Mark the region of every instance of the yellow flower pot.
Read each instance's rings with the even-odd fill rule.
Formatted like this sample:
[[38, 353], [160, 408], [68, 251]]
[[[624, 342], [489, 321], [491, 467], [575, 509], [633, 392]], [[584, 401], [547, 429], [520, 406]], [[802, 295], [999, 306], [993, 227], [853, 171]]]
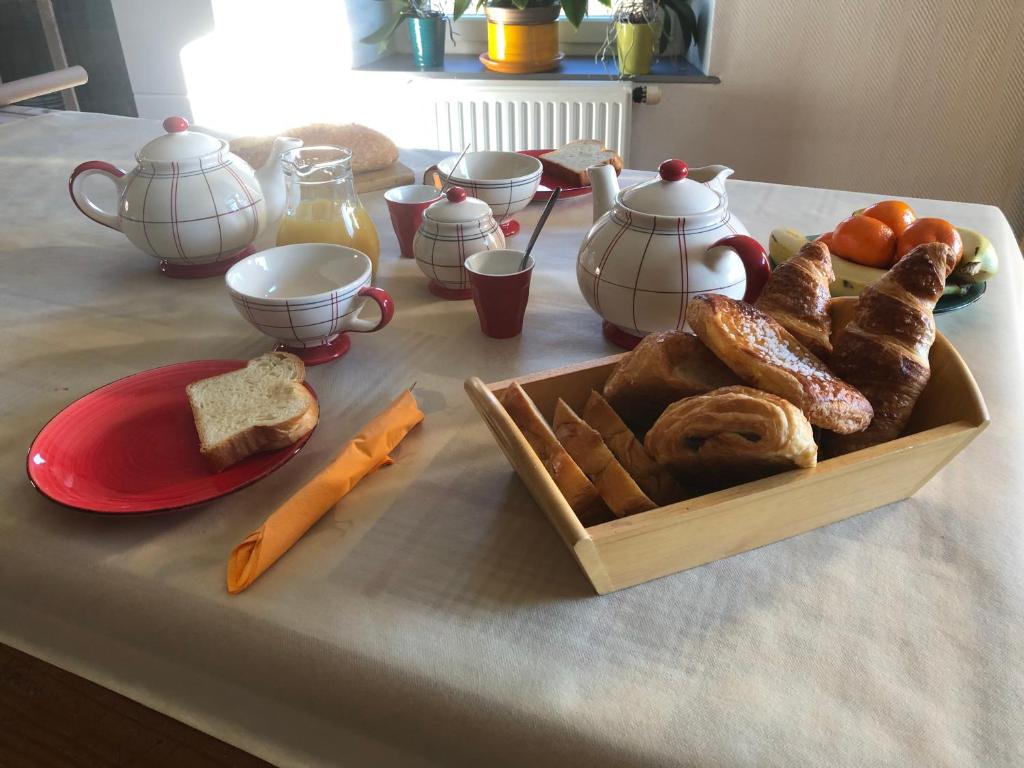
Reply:
[[560, 6], [555, 5], [546, 7], [520, 9], [486, 7], [488, 42], [488, 51], [479, 58], [486, 67], [494, 71], [516, 74], [547, 71], [557, 68], [563, 57], [558, 48], [558, 18]]
[[620, 70], [620, 74], [628, 76], [633, 75], [644, 75], [650, 72], [654, 53], [655, 39], [655, 26], [648, 24], [635, 24], [616, 22], [616, 43]]

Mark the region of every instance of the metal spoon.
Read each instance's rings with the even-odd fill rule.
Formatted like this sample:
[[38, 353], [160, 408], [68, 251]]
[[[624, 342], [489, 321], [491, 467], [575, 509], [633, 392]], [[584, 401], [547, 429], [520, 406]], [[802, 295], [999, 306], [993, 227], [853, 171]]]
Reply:
[[449, 183], [451, 178], [454, 175], [460, 164], [470, 148], [471, 142], [465, 146], [465, 148], [459, 156], [448, 175], [447, 174]]
[[519, 266], [519, 272], [525, 271], [530, 254], [541, 231], [551, 211], [561, 192], [561, 187], [556, 187], [552, 192], [550, 197], [540, 217], [525, 251], [524, 256]]

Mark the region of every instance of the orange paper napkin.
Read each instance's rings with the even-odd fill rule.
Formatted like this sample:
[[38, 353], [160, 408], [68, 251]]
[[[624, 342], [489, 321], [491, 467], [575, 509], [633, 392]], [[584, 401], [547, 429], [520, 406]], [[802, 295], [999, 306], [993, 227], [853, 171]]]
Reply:
[[233, 594], [241, 592], [274, 563], [324, 515], [328, 510], [363, 478], [391, 461], [389, 454], [424, 417], [410, 391], [406, 390], [357, 434], [328, 466], [270, 515], [260, 528], [251, 533], [230, 554], [227, 572], [227, 590]]

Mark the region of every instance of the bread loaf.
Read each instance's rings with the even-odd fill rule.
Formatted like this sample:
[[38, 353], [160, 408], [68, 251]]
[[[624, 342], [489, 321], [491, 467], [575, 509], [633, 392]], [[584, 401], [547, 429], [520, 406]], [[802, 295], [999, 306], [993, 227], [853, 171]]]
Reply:
[[352, 151], [352, 172], [357, 174], [386, 168], [398, 160], [399, 152], [395, 144], [383, 134], [370, 128], [356, 124], [340, 125], [321, 123], [303, 126], [282, 131], [272, 136], [249, 136], [235, 139], [230, 142], [231, 151], [244, 159], [254, 168], [261, 168], [267, 160], [274, 140], [277, 136], [289, 136], [302, 139], [305, 146], [329, 145], [346, 148]]

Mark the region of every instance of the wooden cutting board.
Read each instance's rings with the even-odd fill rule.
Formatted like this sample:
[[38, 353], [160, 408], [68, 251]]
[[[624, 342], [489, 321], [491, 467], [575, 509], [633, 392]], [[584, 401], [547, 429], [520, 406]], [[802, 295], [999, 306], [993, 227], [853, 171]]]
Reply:
[[388, 189], [393, 187], [415, 183], [415, 176], [412, 170], [398, 160], [390, 166], [378, 170], [354, 174], [354, 180], [356, 192], [361, 193]]

